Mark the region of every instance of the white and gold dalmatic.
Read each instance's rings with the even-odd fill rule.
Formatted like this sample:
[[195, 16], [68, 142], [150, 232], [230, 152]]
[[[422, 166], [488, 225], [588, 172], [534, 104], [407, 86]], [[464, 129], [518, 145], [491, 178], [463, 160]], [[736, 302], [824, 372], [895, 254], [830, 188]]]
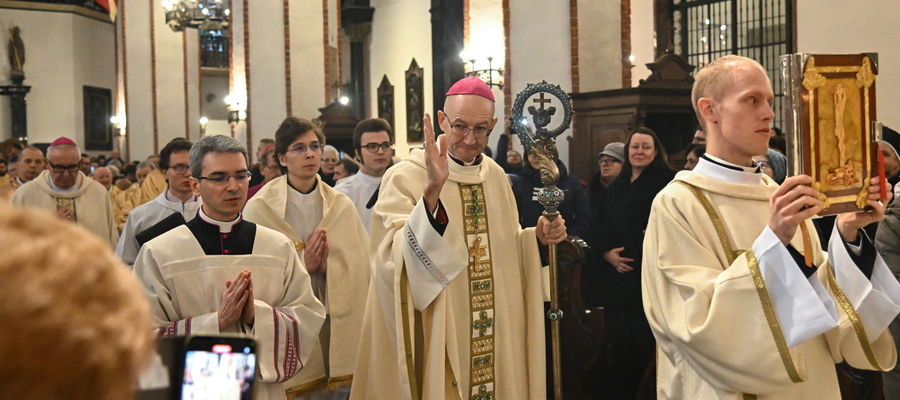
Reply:
[[[683, 171], [655, 198], [644, 243], [644, 260], [642, 280], [644, 308], [658, 344], [657, 389], [659, 399], [840, 399], [835, 364], [845, 361], [859, 369], [888, 370], [895, 365], [896, 351], [887, 326], [900, 309], [900, 286], [877, 254], [870, 280], [853, 261], [836, 228], [832, 233], [828, 253], [815, 250], [814, 261], [819, 269], [808, 278], [767, 225], [770, 213], [769, 197], [778, 186], [765, 175], [724, 168], [703, 159], [694, 171]], [[796, 249], [803, 249], [800, 228], [790, 244]], [[811, 238], [812, 249], [821, 249], [815, 234]], [[809, 230], [815, 232], [809, 220]]]
[[422, 197], [427, 175], [423, 151], [417, 150], [385, 174], [373, 214], [372, 231], [374, 277], [370, 288], [363, 333], [351, 399], [425, 399], [434, 400], [545, 399], [545, 372], [542, 274], [534, 228], [523, 229], [519, 226], [516, 205], [507, 177], [498, 165], [486, 157], [479, 164], [467, 166], [449, 162], [449, 177], [442, 189], [440, 200], [447, 217], [444, 232], [438, 232], [439, 223], [432, 223]]
[[[333, 389], [351, 385], [371, 272], [368, 235], [356, 214], [356, 208], [350, 199], [319, 180], [317, 194], [321, 196], [322, 218], [317, 227], [327, 230], [329, 253], [327, 261], [327, 278], [317, 273], [313, 274], [313, 286], [319, 299], [326, 307], [327, 319], [309, 360], [301, 372], [285, 384], [290, 395], [300, 395], [325, 388]], [[243, 215], [247, 220], [276, 230], [284, 234], [293, 242], [299, 258], [302, 259], [306, 241], [285, 219], [290, 187], [285, 175], [268, 183], [248, 202]], [[329, 362], [323, 361], [326, 354]]]

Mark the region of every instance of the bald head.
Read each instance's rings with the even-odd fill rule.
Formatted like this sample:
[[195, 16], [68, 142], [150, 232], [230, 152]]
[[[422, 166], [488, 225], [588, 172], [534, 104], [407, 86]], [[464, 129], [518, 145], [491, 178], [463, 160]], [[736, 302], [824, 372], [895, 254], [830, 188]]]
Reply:
[[699, 98], [711, 98], [718, 101], [722, 100], [723, 95], [733, 86], [735, 71], [741, 68], [754, 68], [760, 70], [765, 74], [765, 70], [759, 63], [752, 59], [746, 57], [734, 55], [728, 55], [715, 60], [703, 67], [696, 75], [691, 95], [692, 106], [702, 128], [706, 127], [705, 123], [701, 115], [698, 104]]
[[472, 162], [483, 152], [487, 144], [487, 138], [497, 121], [494, 115], [494, 102], [482, 96], [469, 94], [447, 96], [444, 105], [444, 109], [438, 112], [438, 121], [442, 131], [450, 136], [447, 140], [449, 153], [464, 162]]
[[111, 188], [112, 182], [112, 173], [110, 169], [106, 167], [100, 167], [96, 168], [92, 177], [97, 182], [102, 184], [107, 190]]

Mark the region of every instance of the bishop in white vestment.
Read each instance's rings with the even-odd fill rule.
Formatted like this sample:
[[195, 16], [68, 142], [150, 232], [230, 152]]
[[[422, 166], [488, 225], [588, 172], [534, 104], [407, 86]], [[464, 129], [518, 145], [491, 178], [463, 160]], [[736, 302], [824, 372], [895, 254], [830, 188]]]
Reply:
[[426, 150], [418, 150], [386, 172], [373, 213], [372, 242], [374, 271], [364, 323], [364, 328], [351, 399], [545, 399], [546, 391], [543, 286], [538, 241], [557, 243], [565, 238], [565, 227], [561, 217], [550, 223], [541, 216], [536, 228], [520, 228], [513, 194], [503, 169], [490, 159], [481, 155], [495, 121], [491, 90], [477, 78], [465, 78], [450, 88], [444, 110], [437, 115], [444, 133], [437, 147], [429, 116], [424, 119]]

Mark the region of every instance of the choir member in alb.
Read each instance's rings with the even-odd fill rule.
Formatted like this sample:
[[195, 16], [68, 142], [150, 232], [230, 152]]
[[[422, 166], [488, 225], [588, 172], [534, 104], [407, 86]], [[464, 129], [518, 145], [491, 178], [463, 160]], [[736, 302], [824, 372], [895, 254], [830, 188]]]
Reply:
[[510, 184], [502, 168], [482, 153], [495, 122], [493, 95], [487, 85], [473, 76], [457, 82], [449, 90], [443, 110], [438, 112], [438, 121], [445, 134], [435, 141], [430, 115], [424, 118], [425, 150], [418, 150], [386, 172], [373, 212], [371, 237], [374, 269], [351, 399], [456, 399], [461, 398], [546, 399], [545, 348], [542, 279], [539, 243], [558, 243], [567, 237], [563, 218], [550, 221], [540, 216], [536, 228], [521, 229]]
[[268, 183], [248, 202], [243, 214], [247, 220], [283, 233], [292, 241], [312, 279], [314, 292], [319, 300], [325, 305], [327, 316], [311, 357], [299, 374], [287, 383], [288, 394], [316, 398], [346, 398], [349, 393], [371, 272], [368, 235], [356, 214], [353, 203], [345, 196], [326, 184], [318, 172], [321, 162], [325, 138], [320, 128], [306, 119], [289, 117], [282, 122], [275, 134], [275, 152], [280, 163], [286, 167], [287, 174]]
[[48, 149], [47, 158], [50, 168], [17, 189], [10, 200], [12, 204], [19, 207], [38, 208], [55, 214], [61, 218], [78, 223], [110, 245], [111, 249], [115, 245], [118, 233], [114, 223], [110, 200], [107, 191], [103, 186], [79, 171], [80, 151], [75, 142], [65, 137], [60, 137], [51, 143]]
[[371, 232], [371, 221], [372, 209], [378, 196], [378, 190], [385, 172], [392, 163], [393, 151], [393, 138], [391, 126], [386, 120], [377, 118], [360, 121], [354, 129], [353, 142], [357, 158], [360, 163], [359, 171], [354, 175], [344, 179], [336, 185], [335, 189], [349, 197], [355, 205], [361, 220], [367, 232]]
[[127, 221], [123, 229], [116, 248], [116, 255], [129, 266], [133, 264], [142, 244], [171, 229], [193, 219], [197, 214], [201, 204], [199, 197], [194, 194], [190, 182], [191, 177], [189, 155], [192, 143], [185, 139], [171, 141], [160, 151], [160, 169], [167, 180], [168, 188], [152, 201], [133, 209], [128, 215]]
[[195, 193], [204, 201], [196, 218], [157, 237], [142, 246], [134, 265], [134, 273], [141, 280], [159, 335], [194, 335], [229, 333], [252, 335], [260, 344], [255, 399], [285, 399], [283, 383], [298, 373], [308, 360], [325, 316], [324, 308], [311, 291], [310, 279], [291, 242], [281, 233], [243, 220], [241, 215], [250, 176], [246, 149], [234, 139], [224, 136], [205, 136], [192, 146], [190, 153], [191, 183]]
[[[868, 188], [870, 211], [839, 215], [826, 253], [822, 251], [810, 219], [824, 207], [808, 175], [791, 176], [780, 187], [758, 169], [751, 158], [767, 151], [774, 93], [764, 69], [752, 59], [728, 55], [707, 65], [697, 75], [692, 95], [693, 106], [706, 134], [707, 151], [692, 171], [683, 171], [655, 197], [644, 243], [642, 286], [645, 311], [658, 344], [657, 371], [657, 394], [660, 399], [840, 399], [835, 363], [846, 362], [857, 368], [883, 370], [894, 367], [897, 352], [887, 327], [900, 309], [900, 286], [861, 228], [884, 218], [884, 207], [878, 200], [877, 177]], [[806, 223], [813, 266], [805, 266], [803, 229], [797, 227]]]

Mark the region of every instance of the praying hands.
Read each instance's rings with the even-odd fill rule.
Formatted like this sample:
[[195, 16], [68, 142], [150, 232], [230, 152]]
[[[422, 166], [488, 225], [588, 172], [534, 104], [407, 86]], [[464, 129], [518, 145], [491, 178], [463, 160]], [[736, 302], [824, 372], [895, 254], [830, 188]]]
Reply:
[[254, 318], [254, 302], [251, 273], [249, 270], [243, 270], [234, 281], [230, 280], [225, 283], [226, 288], [222, 295], [222, 299], [218, 311], [218, 323], [220, 331], [240, 320], [246, 324], [253, 324]]

